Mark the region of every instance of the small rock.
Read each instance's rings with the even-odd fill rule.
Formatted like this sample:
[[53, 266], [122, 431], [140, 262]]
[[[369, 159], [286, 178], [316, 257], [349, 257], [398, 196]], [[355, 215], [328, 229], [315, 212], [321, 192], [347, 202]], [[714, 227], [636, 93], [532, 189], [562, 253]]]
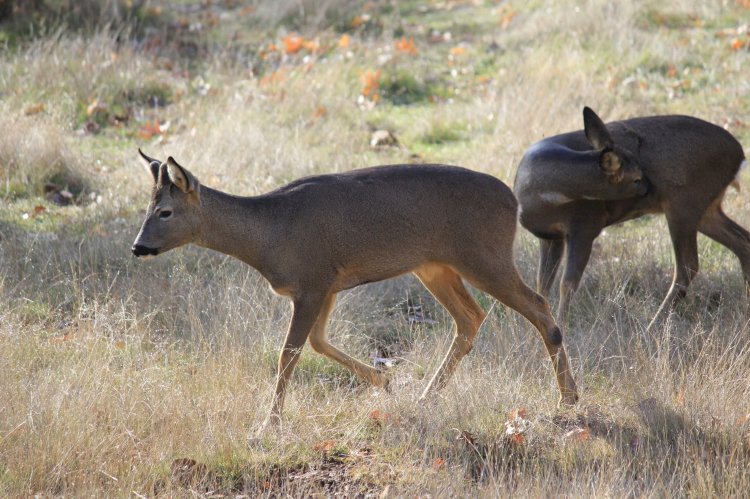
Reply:
[[398, 145], [398, 140], [394, 134], [388, 130], [382, 129], [381, 130], [377, 130], [372, 133], [370, 142], [370, 146], [374, 148], [391, 146]]

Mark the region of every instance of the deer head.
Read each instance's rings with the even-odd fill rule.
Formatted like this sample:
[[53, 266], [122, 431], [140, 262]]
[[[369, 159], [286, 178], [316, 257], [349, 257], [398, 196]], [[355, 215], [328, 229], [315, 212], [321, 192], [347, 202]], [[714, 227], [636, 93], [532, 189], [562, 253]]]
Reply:
[[196, 178], [170, 156], [165, 163], [145, 155], [139, 148], [140, 155], [146, 162], [154, 181], [151, 197], [146, 214], [146, 218], [132, 247], [133, 254], [137, 257], [157, 255], [169, 250], [194, 241], [198, 238], [202, 222], [200, 198], [200, 184]]
[[598, 153], [598, 164], [607, 181], [592, 198], [604, 200], [626, 199], [632, 197], [642, 196], [647, 193], [648, 185], [642, 175], [641, 169], [634, 154], [619, 145], [615, 144], [605, 125], [595, 112], [588, 107], [583, 108], [584, 130], [586, 138], [591, 145]]

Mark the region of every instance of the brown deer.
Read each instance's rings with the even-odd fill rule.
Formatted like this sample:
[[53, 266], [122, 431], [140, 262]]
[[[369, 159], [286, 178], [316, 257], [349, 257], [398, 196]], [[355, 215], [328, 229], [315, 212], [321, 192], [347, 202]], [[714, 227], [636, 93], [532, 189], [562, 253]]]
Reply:
[[465, 287], [462, 278], [522, 314], [539, 330], [555, 370], [562, 403], [574, 405], [578, 396], [561, 335], [545, 299], [527, 287], [518, 274], [513, 259], [513, 243], [516, 227], [517, 203], [510, 189], [494, 177], [457, 167], [437, 165], [395, 165], [304, 178], [266, 194], [254, 197], [237, 197], [201, 185], [194, 175], [170, 157], [165, 163], [142, 154], [153, 176], [154, 186], [144, 222], [131, 250], [136, 256], [155, 255], [191, 243], [233, 256], [260, 271], [275, 292], [293, 301], [293, 316], [279, 359], [275, 395], [267, 424], [279, 424], [286, 386], [306, 339], [314, 350], [338, 362], [374, 386], [387, 387], [388, 379], [382, 372], [347, 355], [328, 342], [325, 325], [338, 292], [412, 271], [452, 316], [457, 326], [449, 351], [421, 398], [444, 385], [462, 357], [468, 354], [485, 314]]
[[644, 117], [612, 122], [606, 125], [590, 108], [583, 109], [584, 130], [548, 137], [530, 147], [520, 162], [513, 188], [520, 205], [520, 223], [540, 239], [540, 257], [537, 281], [537, 290], [547, 298], [564, 252], [566, 261], [560, 284], [557, 322], [565, 322], [572, 295], [577, 289], [591, 252], [593, 241], [605, 227], [652, 213], [665, 213], [675, 255], [674, 275], [671, 288], [648, 327], [650, 330], [686, 293], [686, 289], [698, 271], [697, 232], [705, 234], [733, 251], [740, 261], [745, 280], [750, 284], [750, 234], [722, 212], [721, 203], [727, 187], [733, 183], [744, 160], [743, 148], [730, 133], [715, 125], [693, 117], [676, 115]]

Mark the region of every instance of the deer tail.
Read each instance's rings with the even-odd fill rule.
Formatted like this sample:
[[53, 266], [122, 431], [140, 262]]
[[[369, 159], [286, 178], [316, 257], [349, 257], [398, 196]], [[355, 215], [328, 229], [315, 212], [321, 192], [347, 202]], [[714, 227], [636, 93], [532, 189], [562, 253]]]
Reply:
[[739, 177], [743, 169], [744, 170], [748, 165], [748, 164], [747, 159], [743, 160], [733, 181], [729, 184], [733, 187], [739, 192], [740, 192], [740, 190]]

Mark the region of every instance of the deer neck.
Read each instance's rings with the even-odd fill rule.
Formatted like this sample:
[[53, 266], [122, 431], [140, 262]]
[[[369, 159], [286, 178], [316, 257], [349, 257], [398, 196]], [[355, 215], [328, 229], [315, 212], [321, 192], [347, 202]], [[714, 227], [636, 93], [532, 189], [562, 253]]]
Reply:
[[262, 207], [262, 203], [257, 198], [234, 196], [202, 185], [200, 191], [201, 213], [202, 220], [200, 234], [195, 243], [201, 246], [233, 256], [257, 269], [261, 263], [261, 247], [266, 233]]

